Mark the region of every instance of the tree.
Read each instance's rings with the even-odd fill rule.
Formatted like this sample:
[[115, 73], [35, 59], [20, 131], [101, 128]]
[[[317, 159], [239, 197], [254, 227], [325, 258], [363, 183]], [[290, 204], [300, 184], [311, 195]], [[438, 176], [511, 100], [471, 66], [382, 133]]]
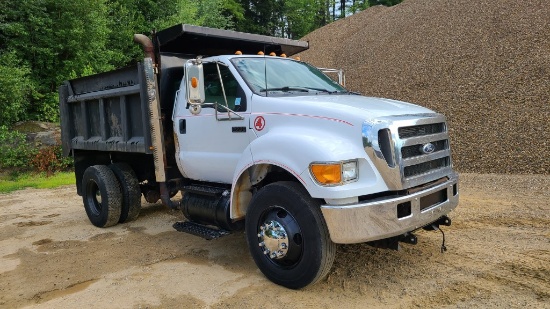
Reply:
[[314, 30], [329, 23], [333, 20], [330, 15], [330, 7], [336, 0], [276, 0], [272, 1], [254, 0], [238, 0], [244, 12], [244, 19], [237, 19], [235, 23], [236, 30], [246, 32], [275, 36], [279, 36], [297, 39]]
[[27, 105], [32, 96], [33, 90], [32, 84], [30, 78], [30, 69], [19, 60], [14, 52], [3, 52], [0, 56], [0, 126], [8, 126], [18, 121], [27, 119], [26, 114]]
[[296, 39], [301, 37], [314, 30], [318, 27], [317, 18], [318, 11], [321, 7], [318, 2], [307, 0], [297, 0], [293, 1], [285, 1], [284, 6], [285, 15], [284, 22], [284, 34], [283, 36]]
[[400, 3], [404, 0], [368, 0], [369, 6], [379, 5], [390, 6], [392, 6]]
[[266, 1], [260, 0], [239, 0], [240, 3], [244, 11], [244, 20], [237, 22], [236, 27], [238, 31], [267, 35], [276, 35], [281, 36], [283, 35], [282, 30], [284, 11], [284, 0], [278, 0]]
[[34, 96], [28, 98], [27, 113], [31, 119], [54, 121], [58, 119], [58, 101], [56, 92], [59, 84], [71, 74], [79, 75], [86, 70], [97, 72], [112, 68], [108, 63], [109, 51], [104, 49], [109, 30], [107, 26], [105, 0], [30, 0], [26, 1], [6, 0], [1, 17], [0, 34], [0, 41], [2, 45], [2, 53], [7, 50], [12, 51], [15, 58], [30, 70], [29, 76], [32, 87], [36, 92]]
[[132, 39], [134, 33], [150, 34], [150, 30], [160, 30], [173, 25], [183, 23], [269, 35], [297, 39], [312, 31], [333, 21], [376, 4], [391, 5], [401, 2], [400, 0], [233, 0], [36, 0], [3, 0], [0, 16], [0, 86], [3, 92], [0, 96], [0, 124], [26, 119], [54, 121], [58, 119], [58, 100], [57, 89], [64, 80], [105, 71], [130, 64], [141, 59], [142, 53], [138, 45]]
[[160, 29], [180, 23], [187, 23], [222, 28], [230, 27], [233, 16], [240, 16], [234, 0], [203, 0], [199, 1], [181, 0], [37, 0], [4, 0], [0, 16], [0, 55], [2, 55], [0, 70], [7, 73], [0, 81], [3, 93], [10, 88], [9, 94], [0, 95], [0, 105], [3, 109], [0, 121], [25, 119], [57, 121], [59, 116], [57, 89], [64, 80], [105, 71], [129, 64], [142, 56], [139, 47], [132, 40], [133, 33], [142, 33], [149, 34], [152, 29]]

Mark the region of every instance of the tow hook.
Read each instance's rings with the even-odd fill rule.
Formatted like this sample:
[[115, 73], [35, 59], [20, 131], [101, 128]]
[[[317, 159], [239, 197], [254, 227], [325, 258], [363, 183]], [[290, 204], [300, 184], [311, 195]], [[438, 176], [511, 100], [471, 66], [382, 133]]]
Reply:
[[409, 232], [401, 235], [389, 238], [379, 240], [375, 241], [369, 242], [367, 244], [376, 248], [379, 248], [395, 250], [397, 251], [401, 249], [399, 243], [401, 242], [409, 244], [416, 245], [417, 243], [417, 236]]
[[399, 237], [399, 241], [405, 243], [415, 245], [417, 244], [417, 236], [411, 233], [405, 233]]
[[442, 229], [441, 231], [440, 225], [449, 226], [451, 225], [451, 220], [448, 216], [443, 216], [431, 224], [430, 224], [422, 228], [430, 231], [434, 231], [438, 230], [442, 233], [442, 238], [441, 253], [443, 253], [448, 250], [447, 249], [445, 245], [445, 235], [443, 231]]

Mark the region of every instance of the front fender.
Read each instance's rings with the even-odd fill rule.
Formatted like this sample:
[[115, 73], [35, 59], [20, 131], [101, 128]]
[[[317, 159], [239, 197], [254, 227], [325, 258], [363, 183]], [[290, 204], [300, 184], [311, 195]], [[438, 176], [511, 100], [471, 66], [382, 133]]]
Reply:
[[359, 152], [363, 149], [358, 147], [359, 141], [353, 141], [350, 139], [326, 130], [289, 126], [274, 129], [254, 140], [250, 145], [251, 152], [255, 163], [270, 163], [279, 165], [298, 177], [297, 178], [306, 186], [306, 180], [302, 178], [301, 174], [309, 168], [310, 163], [318, 161], [323, 162], [339, 161], [343, 160], [354, 159], [364, 155]]
[[[287, 126], [283, 128], [275, 128], [251, 142], [245, 151], [236, 168], [233, 179], [232, 196], [231, 218], [235, 219], [244, 217], [249, 202], [252, 196], [250, 192], [251, 186], [251, 174], [261, 175], [264, 166], [275, 165], [285, 170], [294, 176], [305, 188], [313, 198], [324, 198], [330, 195], [333, 190], [316, 184], [309, 173], [309, 165], [313, 162], [330, 162], [354, 159], [362, 159], [365, 155], [363, 148], [359, 147], [361, 140], [355, 141], [327, 131], [300, 127]], [[370, 165], [365, 161], [361, 165], [370, 170]]]

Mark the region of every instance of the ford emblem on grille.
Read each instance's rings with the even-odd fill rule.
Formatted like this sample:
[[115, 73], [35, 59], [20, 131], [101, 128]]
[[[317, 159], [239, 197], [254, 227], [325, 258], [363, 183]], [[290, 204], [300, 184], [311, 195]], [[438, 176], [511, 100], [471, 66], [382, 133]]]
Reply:
[[421, 148], [422, 153], [427, 154], [431, 153], [435, 151], [435, 145], [431, 143], [425, 143]]

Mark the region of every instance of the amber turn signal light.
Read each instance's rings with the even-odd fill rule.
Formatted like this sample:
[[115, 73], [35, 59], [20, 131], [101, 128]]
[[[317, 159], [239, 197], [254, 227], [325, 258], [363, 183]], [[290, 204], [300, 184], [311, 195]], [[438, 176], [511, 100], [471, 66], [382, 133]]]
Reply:
[[197, 88], [198, 84], [198, 79], [196, 77], [192, 77], [191, 80], [191, 87], [193, 88]]
[[342, 172], [341, 171], [341, 166], [340, 162], [335, 164], [311, 164], [310, 166], [311, 172], [315, 178], [317, 182], [327, 185], [332, 184], [337, 184], [341, 183]]

